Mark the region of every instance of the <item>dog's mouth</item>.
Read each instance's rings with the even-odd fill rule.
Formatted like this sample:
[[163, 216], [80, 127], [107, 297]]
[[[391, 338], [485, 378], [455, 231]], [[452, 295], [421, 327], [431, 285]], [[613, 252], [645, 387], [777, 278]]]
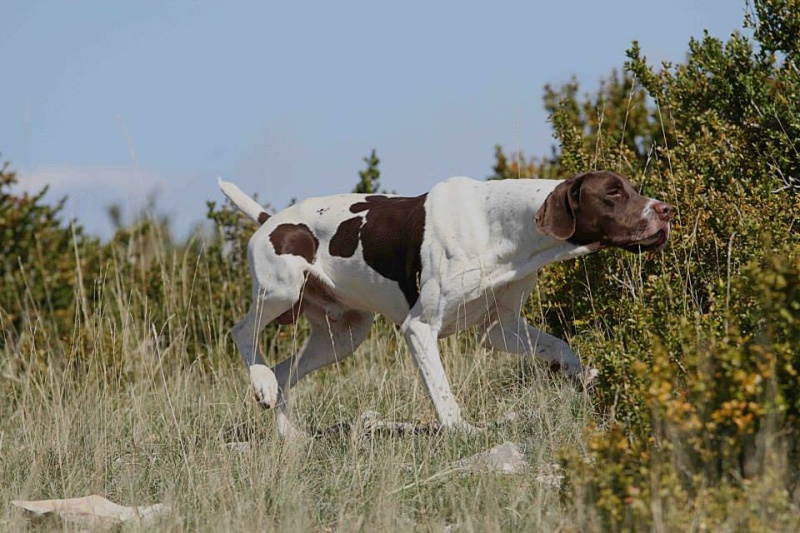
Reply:
[[654, 252], [660, 251], [665, 247], [669, 234], [669, 225], [649, 236], [632, 242], [622, 246], [621, 248], [631, 253]]

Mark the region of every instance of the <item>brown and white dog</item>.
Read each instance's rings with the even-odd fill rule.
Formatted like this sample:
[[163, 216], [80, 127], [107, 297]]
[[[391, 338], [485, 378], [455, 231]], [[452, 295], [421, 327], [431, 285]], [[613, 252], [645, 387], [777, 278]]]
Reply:
[[[565, 375], [586, 377], [587, 372], [565, 342], [530, 326], [520, 312], [535, 286], [538, 268], [550, 263], [577, 257], [611, 246], [634, 252], [662, 250], [669, 235], [672, 210], [668, 204], [642, 196], [627, 178], [609, 171], [583, 173], [568, 180], [532, 180], [478, 181], [458, 176], [435, 185], [429, 193], [417, 197], [348, 194], [307, 199], [271, 216], [234, 185], [218, 180], [223, 193], [247, 216], [261, 225], [249, 241], [248, 256], [253, 280], [252, 303], [248, 314], [232, 328], [233, 337], [246, 362], [257, 401], [276, 410], [278, 430], [284, 436], [298, 433], [289, 420], [288, 390], [308, 373], [347, 357], [365, 338], [377, 312], [399, 325], [444, 429], [475, 430], [462, 416], [442, 364], [436, 340], [476, 325], [491, 348], [536, 356], [559, 367]], [[271, 369], [265, 365], [258, 347], [258, 336], [268, 322], [293, 323], [302, 314], [311, 323], [311, 335], [298, 352]]]

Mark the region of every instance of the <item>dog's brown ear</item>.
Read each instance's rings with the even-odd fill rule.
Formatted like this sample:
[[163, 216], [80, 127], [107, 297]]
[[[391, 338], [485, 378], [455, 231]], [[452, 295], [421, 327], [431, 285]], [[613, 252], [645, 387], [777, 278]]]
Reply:
[[585, 176], [581, 175], [562, 182], [549, 194], [544, 203], [535, 216], [537, 229], [542, 233], [560, 240], [569, 239], [575, 233], [576, 225], [575, 211], [578, 205], [581, 184]]

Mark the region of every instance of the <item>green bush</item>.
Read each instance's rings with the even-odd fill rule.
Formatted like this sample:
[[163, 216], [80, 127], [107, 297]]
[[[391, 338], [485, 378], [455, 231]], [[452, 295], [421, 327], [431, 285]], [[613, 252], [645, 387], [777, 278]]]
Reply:
[[23, 344], [30, 347], [38, 360], [47, 360], [54, 353], [61, 357], [65, 355], [58, 340], [69, 338], [78, 318], [77, 300], [83, 290], [91, 289], [91, 281], [81, 277], [81, 272], [91, 272], [97, 263], [97, 241], [84, 235], [81, 226], [73, 222], [65, 224], [61, 218], [65, 198], [52, 206], [43, 201], [47, 187], [34, 194], [15, 194], [10, 190], [17, 182], [16, 174], [11, 170], [9, 163], [4, 163], [0, 171], [0, 320], [3, 332], [0, 342], [0, 350], [6, 350], [9, 345]]
[[[652, 257], [609, 251], [549, 267], [541, 273], [539, 291], [526, 310], [531, 321], [568, 340], [584, 360], [601, 371], [591, 394], [595, 415], [583, 438], [562, 453], [567, 481], [564, 505], [584, 519], [584, 528], [647, 530], [726, 529], [732, 530], [797, 529], [800, 450], [800, 189], [800, 4], [797, 0], [754, 0], [744, 20], [753, 37], [735, 34], [726, 41], [706, 35], [690, 42], [685, 62], [654, 68], [634, 42], [623, 70], [613, 72], [594, 94], [583, 94], [577, 81], [545, 89], [545, 102], [558, 146], [543, 157], [531, 158], [496, 147], [491, 178], [563, 177], [591, 168], [608, 168], [630, 176], [646, 193], [677, 206], [672, 237], [664, 253]], [[19, 391], [55, 367], [82, 384], [93, 379], [107, 387], [125, 387], [153, 368], [197, 369], [213, 379], [222, 355], [238, 358], [226, 332], [245, 311], [249, 296], [246, 244], [254, 228], [236, 211], [208, 203], [212, 232], [177, 243], [162, 220], [145, 215], [122, 227], [107, 244], [85, 236], [80, 227], [60, 220], [63, 201], [51, 207], [42, 202], [46, 190], [30, 196], [11, 193], [16, 178], [6, 164], [0, 172], [0, 315], [4, 397], [20, 398]], [[267, 353], [288, 351], [294, 339], [283, 330], [269, 326]], [[377, 157], [370, 157], [360, 180], [374, 189], [379, 175]], [[141, 361], [156, 354], [157, 364]]]
[[128, 382], [140, 364], [137, 356], [146, 342], [179, 347], [188, 355], [171, 363], [209, 368], [212, 363], [208, 355], [227, 340], [227, 330], [244, 312], [249, 293], [245, 246], [253, 228], [235, 212], [209, 205], [209, 218], [215, 225], [210, 235], [195, 234], [186, 243], [176, 243], [169, 230], [167, 219], [143, 212], [127, 225], [118, 222], [114, 236], [106, 244], [87, 236], [78, 222], [63, 222], [61, 215], [65, 198], [52, 206], [45, 203], [46, 188], [34, 194], [12, 192], [17, 179], [7, 162], [0, 171], [0, 321], [3, 333], [0, 342], [4, 372], [22, 387], [26, 379], [61, 369], [77, 379], [96, 369], [121, 386]]
[[[660, 257], [644, 258], [617, 251], [549, 267], [541, 276], [541, 313], [550, 330], [569, 336], [583, 358], [601, 370], [594, 394], [598, 414], [597, 425], [587, 433], [588, 450], [565, 450], [572, 500], [589, 504], [607, 529], [687, 528], [699, 522], [713, 528], [729, 526], [736, 507], [746, 519], [734, 527], [767, 527], [793, 507], [799, 474], [798, 351], [800, 344], [800, 233], [800, 181], [800, 79], [798, 75], [800, 5], [795, 1], [756, 1], [744, 23], [753, 30], [753, 39], [734, 33], [727, 42], [710, 36], [691, 41], [685, 63], [652, 68], [634, 42], [622, 77], [614, 73], [595, 95], [580, 97], [577, 82], [546, 91], [546, 103], [560, 148], [548, 157], [528, 161], [516, 153], [510, 166], [499, 148], [494, 177], [567, 175], [588, 168], [612, 168], [642, 183], [646, 192], [678, 207], [670, 246]], [[779, 529], [798, 525], [791, 521], [772, 524]]]

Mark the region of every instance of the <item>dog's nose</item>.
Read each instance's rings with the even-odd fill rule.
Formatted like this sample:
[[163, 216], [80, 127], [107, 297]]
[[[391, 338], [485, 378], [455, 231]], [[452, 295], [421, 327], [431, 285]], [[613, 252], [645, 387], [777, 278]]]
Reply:
[[666, 222], [670, 221], [673, 211], [672, 206], [666, 203], [662, 202], [657, 202], [653, 205], [653, 209], [660, 219]]

